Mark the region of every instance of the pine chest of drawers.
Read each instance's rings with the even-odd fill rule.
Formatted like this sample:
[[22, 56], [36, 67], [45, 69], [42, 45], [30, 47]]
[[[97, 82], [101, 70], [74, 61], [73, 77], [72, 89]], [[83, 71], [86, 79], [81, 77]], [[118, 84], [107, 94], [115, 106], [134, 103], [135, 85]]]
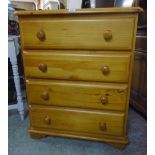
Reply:
[[101, 141], [106, 142], [118, 147], [122, 147], [128, 143], [127, 132], [127, 125], [128, 105], [131, 79], [132, 65], [134, 53], [135, 39], [137, 24], [138, 12], [142, 10], [139, 8], [110, 8], [108, 9], [83, 9], [70, 13], [66, 10], [52, 11], [22, 11], [15, 13], [18, 15], [20, 28], [26, 84], [30, 118], [30, 125], [29, 132], [32, 137], [37, 138], [49, 135], [69, 137]]

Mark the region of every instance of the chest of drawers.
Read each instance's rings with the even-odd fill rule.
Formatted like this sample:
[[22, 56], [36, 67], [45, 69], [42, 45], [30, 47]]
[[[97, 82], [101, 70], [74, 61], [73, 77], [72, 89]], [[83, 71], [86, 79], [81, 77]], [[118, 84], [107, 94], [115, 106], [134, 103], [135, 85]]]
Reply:
[[60, 136], [85, 139], [92, 140], [96, 140], [106, 142], [120, 148], [124, 147], [128, 143], [127, 132], [127, 125], [128, 105], [130, 89], [132, 66], [133, 58], [134, 54], [135, 38], [138, 14], [142, 10], [139, 8], [111, 8], [107, 9], [83, 9], [70, 13], [66, 10], [52, 11], [21, 11], [17, 13], [19, 20], [25, 76], [30, 118], [30, 125], [29, 132], [32, 138], [38, 138], [47, 135]]

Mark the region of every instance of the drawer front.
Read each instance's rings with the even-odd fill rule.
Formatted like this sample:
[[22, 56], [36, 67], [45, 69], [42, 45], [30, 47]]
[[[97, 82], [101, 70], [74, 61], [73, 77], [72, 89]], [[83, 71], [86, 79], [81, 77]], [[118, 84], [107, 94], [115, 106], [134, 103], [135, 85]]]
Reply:
[[31, 125], [32, 127], [36, 127], [63, 130], [69, 131], [82, 132], [96, 134], [100, 134], [111, 135], [122, 136], [124, 132], [124, 121], [125, 115], [122, 113], [115, 113], [105, 112], [105, 113], [97, 111], [90, 111], [80, 110], [60, 108], [56, 108], [52, 107], [53, 108], [45, 107], [31, 106], [30, 109], [30, 117]]
[[128, 80], [130, 64], [130, 60], [131, 54], [130, 52], [117, 52], [119, 53], [111, 52], [87, 52], [83, 51], [79, 52], [70, 51], [64, 52], [66, 51], [28, 51], [24, 51], [23, 58], [24, 56], [25, 73], [26, 77], [35, 78], [61, 79], [72, 80], [94, 81], [115, 82], [127, 82]]
[[83, 108], [104, 109], [113, 110], [117, 110], [124, 111], [125, 109], [126, 104], [127, 100], [127, 85], [125, 84], [114, 84], [86, 82], [81, 82], [63, 81], [59, 81], [53, 80], [49, 81], [45, 80], [38, 80], [34, 79], [36, 80], [27, 80], [26, 85], [27, 83], [27, 95], [29, 103], [32, 104], [48, 105], [76, 107]]
[[100, 19], [94, 18], [81, 18], [83, 17], [73, 19], [57, 18], [59, 19], [46, 18], [42, 18], [38, 19], [34, 18], [27, 18], [20, 21], [20, 27], [21, 31], [22, 41], [23, 48], [28, 49], [85, 49], [108, 49], [113, 50], [117, 49], [121, 50], [128, 49], [132, 49], [132, 45], [134, 32], [133, 33], [134, 27], [134, 18], [120, 18], [116, 17], [98, 18]]

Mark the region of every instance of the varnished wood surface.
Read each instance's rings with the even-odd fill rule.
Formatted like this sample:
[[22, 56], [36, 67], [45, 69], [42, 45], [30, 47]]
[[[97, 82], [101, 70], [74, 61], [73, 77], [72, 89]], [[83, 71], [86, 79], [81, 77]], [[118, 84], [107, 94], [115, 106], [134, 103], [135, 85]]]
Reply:
[[51, 11], [38, 11], [18, 12], [22, 46], [25, 72], [25, 78], [27, 82], [27, 91], [30, 113], [30, 127], [29, 131], [32, 136], [50, 135], [86, 139], [104, 141], [112, 144], [117, 147], [121, 147], [128, 143], [127, 134], [127, 122], [129, 97], [131, 82], [133, 58], [134, 58], [135, 37], [136, 33], [138, 12], [143, 11], [139, 8], [110, 8], [105, 9], [89, 9], [79, 10], [74, 13], [68, 13], [67, 10]]
[[[59, 50], [52, 51], [48, 51], [44, 50], [46, 51], [24, 51], [23, 54], [25, 69], [25, 73], [26, 77], [35, 78], [61, 79], [72, 80], [96, 81], [115, 82], [127, 82], [128, 80], [129, 73], [130, 67], [130, 59], [131, 53], [129, 52], [95, 52], [97, 51], [92, 52], [78, 51], [80, 52], [72, 51], [57, 51]], [[40, 64], [45, 64], [47, 67], [47, 71], [45, 72], [40, 71], [38, 67], [39, 65]], [[103, 70], [104, 66], [108, 66], [110, 71], [106, 74], [104, 74], [102, 70]]]
[[136, 52], [142, 52], [147, 53], [147, 35], [145, 34], [140, 34], [140, 33], [136, 35], [136, 47], [135, 48]]
[[[48, 106], [52, 105], [59, 106], [84, 108], [113, 110], [117, 110], [124, 111], [126, 106], [127, 96], [127, 87], [129, 87], [125, 84], [121, 84], [90, 82], [79, 82], [52, 80], [38, 80], [34, 79], [36, 80], [28, 80], [26, 81], [27, 89], [27, 95], [29, 103], [32, 104], [48, 105]], [[101, 101], [101, 96], [107, 97], [107, 102], [103, 104]], [[42, 98], [43, 93], [47, 93], [49, 97], [47, 99]]]
[[[58, 49], [99, 49], [97, 50], [104, 49], [112, 50], [114, 49], [121, 50], [128, 49], [128, 50], [132, 49], [132, 45], [133, 31], [132, 27], [134, 26], [134, 18], [128, 17], [124, 18], [119, 16], [114, 18], [110, 16], [106, 17], [100, 18], [99, 19], [91, 17], [84, 18], [80, 17], [78, 18], [74, 17], [70, 20], [66, 17], [67, 18], [61, 17], [57, 17], [56, 19], [46, 18], [36, 18], [30, 17], [30, 19], [22, 19], [20, 22], [20, 26], [22, 38], [22, 44], [24, 48], [29, 49]], [[37, 34], [41, 32], [45, 34], [44, 39], [38, 38]], [[111, 34], [111, 39], [107, 40], [105, 35], [109, 30]]]
[[[124, 117], [125, 117], [124, 113], [117, 113], [103, 112], [97, 111], [81, 110], [65, 108], [52, 107], [34, 106], [31, 105], [30, 108], [31, 126], [34, 127], [51, 128], [56, 129], [73, 131], [80, 132], [86, 132], [96, 134], [114, 135], [117, 136], [123, 136], [124, 132], [123, 128], [124, 122]], [[103, 131], [100, 127], [101, 122], [106, 124], [106, 126], [104, 130]], [[46, 124], [45, 120], [47, 116], [50, 120], [50, 123]]]
[[133, 68], [132, 85], [131, 92], [130, 103], [136, 110], [140, 112], [146, 117], [147, 117], [147, 37], [146, 35], [142, 35], [138, 34], [136, 37], [136, 44], [135, 55], [135, 59]]
[[128, 144], [128, 140], [127, 136], [120, 137], [118, 136], [112, 136], [103, 134], [99, 134], [85, 133], [72, 131], [60, 130], [44, 128], [38, 128], [30, 127], [28, 130], [31, 136], [32, 135], [33, 137], [33, 133], [36, 138], [37, 138], [36, 135], [38, 134], [38, 138], [40, 138], [39, 136], [42, 135], [60, 136], [61, 136], [69, 138], [78, 138], [86, 140], [91, 140], [104, 142], [115, 144], [113, 143], [120, 144]]
[[135, 16], [135, 20], [134, 33], [133, 42], [133, 46], [132, 53], [133, 51], [131, 58], [130, 71], [129, 75], [128, 88], [127, 105], [126, 103], [126, 115], [124, 129], [126, 132], [127, 135], [128, 133], [128, 110], [129, 106], [130, 94], [131, 85], [132, 75], [132, 71], [134, 59], [134, 53], [136, 41], [136, 37], [137, 27], [138, 20], [138, 16], [139, 15]]
[[68, 12], [70, 11], [66, 9], [54, 10], [45, 10], [29, 11], [19, 11], [15, 12], [15, 15], [21, 16], [30, 15], [56, 15], [54, 14], [58, 15], [63, 14], [63, 15], [68, 14], [87, 14], [91, 13], [89, 14], [96, 13], [94, 14], [105, 13], [107, 14], [112, 13], [116, 14], [119, 13], [117, 14], [123, 13], [121, 14], [129, 13], [127, 14], [132, 13], [138, 13], [143, 11], [143, 9], [139, 7], [129, 7], [125, 8], [99, 8], [83, 9], [76, 9], [76, 12]]

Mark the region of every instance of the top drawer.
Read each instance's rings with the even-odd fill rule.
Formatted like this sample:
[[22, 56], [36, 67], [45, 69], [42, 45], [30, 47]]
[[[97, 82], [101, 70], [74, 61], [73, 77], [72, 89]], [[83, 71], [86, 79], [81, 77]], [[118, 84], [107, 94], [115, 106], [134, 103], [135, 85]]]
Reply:
[[101, 18], [91, 18], [89, 17], [84, 19], [79, 17], [75, 18], [61, 18], [63, 17], [57, 18], [34, 18], [28, 17], [30, 18], [25, 18], [20, 21], [20, 27], [22, 39], [22, 44], [24, 49], [95, 49], [99, 50], [103, 49], [110, 50], [128, 50], [132, 49], [132, 45], [134, 32], [134, 18], [129, 17], [127, 18], [123, 17], [121, 18], [115, 17], [107, 18], [109, 17]]

